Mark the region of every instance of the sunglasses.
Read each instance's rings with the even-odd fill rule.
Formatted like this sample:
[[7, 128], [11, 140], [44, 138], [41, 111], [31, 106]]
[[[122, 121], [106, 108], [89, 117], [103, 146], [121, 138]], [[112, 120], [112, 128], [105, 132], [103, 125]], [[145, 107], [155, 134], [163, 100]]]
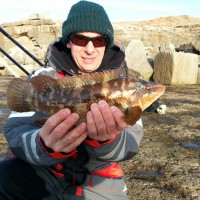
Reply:
[[76, 45], [84, 47], [88, 44], [89, 41], [93, 41], [92, 42], [95, 48], [96, 47], [102, 47], [106, 45], [107, 41], [107, 37], [105, 36], [91, 37], [87, 37], [82, 35], [76, 34], [72, 34], [70, 38], [71, 42]]

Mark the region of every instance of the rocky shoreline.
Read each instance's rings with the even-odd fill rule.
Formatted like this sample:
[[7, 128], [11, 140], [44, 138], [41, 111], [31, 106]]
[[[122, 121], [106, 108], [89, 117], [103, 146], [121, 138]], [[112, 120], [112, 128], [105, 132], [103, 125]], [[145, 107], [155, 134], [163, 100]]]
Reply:
[[[187, 85], [183, 86], [168, 86], [165, 93], [160, 100], [167, 105], [167, 112], [163, 116], [156, 113], [144, 112], [143, 115], [143, 121], [145, 134], [141, 146], [139, 153], [129, 161], [121, 162], [121, 165], [124, 169], [128, 190], [129, 200], [152, 200], [152, 199], [167, 200], [171, 199], [176, 200], [199, 200], [200, 194], [200, 112], [200, 97], [199, 99], [200, 89], [199, 85]], [[8, 77], [0, 76], [0, 149], [0, 159], [6, 155], [9, 151], [4, 137], [2, 133], [2, 127], [5, 122], [10, 111], [6, 105], [6, 86], [12, 77]]]
[[[122, 43], [125, 50], [127, 65], [138, 73], [140, 77], [149, 81], [153, 73], [157, 71], [156, 76], [152, 78], [158, 82], [161, 80], [167, 82], [159, 82], [165, 84], [198, 84], [200, 81], [200, 71], [198, 68], [200, 61], [200, 18], [196, 18], [184, 15], [182, 16], [176, 16], [162, 17], [146, 21], [124, 22], [113, 23], [115, 35], [115, 39], [118, 44]], [[38, 68], [39, 65], [12, 42], [5, 35], [9, 35], [26, 49], [39, 61], [41, 65], [44, 63], [46, 53], [48, 45], [57, 37], [61, 37], [61, 32], [62, 22], [51, 19], [38, 14], [33, 14], [28, 19], [11, 23], [6, 23], [2, 24], [0, 29], [2, 33], [6, 32], [7, 34], [0, 34], [0, 45], [3, 50], [29, 72], [29, 73]], [[0, 62], [0, 74], [5, 75], [9, 75], [13, 74], [6, 65], [10, 66], [12, 70], [21, 76], [26, 75], [22, 71], [5, 56], [2, 56], [4, 62]], [[161, 71], [166, 70], [166, 77], [160, 76], [159, 67]], [[180, 70], [186, 74], [181, 75]], [[170, 51], [171, 55], [167, 55]], [[176, 73], [174, 72], [178, 72], [178, 78]], [[161, 54], [157, 56], [160, 52]]]

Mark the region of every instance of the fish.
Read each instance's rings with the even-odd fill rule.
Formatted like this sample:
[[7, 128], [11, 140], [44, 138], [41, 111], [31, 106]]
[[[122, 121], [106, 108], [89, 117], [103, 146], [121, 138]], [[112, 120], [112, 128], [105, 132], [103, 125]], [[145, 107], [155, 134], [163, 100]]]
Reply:
[[7, 86], [7, 105], [12, 111], [21, 112], [28, 112], [30, 111], [41, 112], [45, 114], [49, 117], [64, 108], [68, 108], [73, 112], [78, 113], [80, 117], [78, 123], [86, 120], [86, 114], [89, 110], [91, 104], [100, 100], [104, 100], [111, 106], [117, 106], [122, 112], [124, 121], [129, 125], [133, 125], [141, 118], [142, 112], [161, 96], [165, 91], [165, 86], [156, 82], [150, 82], [137, 78], [129, 76], [127, 77], [118, 77], [118, 76], [115, 70], [107, 70], [109, 71], [98, 72], [85, 75], [80, 75], [69, 77], [65, 77], [61, 79], [55, 79], [49, 76], [43, 75], [32, 77], [29, 81], [18, 78], [13, 78]]

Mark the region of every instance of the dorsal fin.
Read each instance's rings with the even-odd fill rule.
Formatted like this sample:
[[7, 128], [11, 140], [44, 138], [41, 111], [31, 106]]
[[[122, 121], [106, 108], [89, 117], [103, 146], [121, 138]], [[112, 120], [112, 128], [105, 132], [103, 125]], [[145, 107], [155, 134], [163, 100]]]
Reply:
[[38, 93], [45, 93], [50, 90], [50, 87], [51, 89], [53, 85], [56, 85], [57, 81], [58, 80], [54, 79], [51, 77], [44, 75], [40, 75], [42, 76], [36, 76], [30, 79], [30, 82], [35, 89], [36, 89]]
[[101, 72], [97, 72], [90, 74], [86, 74], [74, 76], [64, 78], [57, 80], [60, 86], [64, 88], [69, 87], [80, 87], [84, 85], [93, 85], [100, 82], [106, 82], [106, 81], [118, 78], [118, 74], [117, 74], [116, 70], [109, 70]]
[[84, 85], [93, 85], [100, 82], [105, 82], [114, 79], [118, 78], [118, 74], [117, 74], [116, 70], [108, 70], [106, 71], [101, 72], [97, 72], [90, 74], [86, 74], [74, 76], [70, 76], [60, 79], [54, 79], [48, 76], [44, 75], [34, 77], [30, 79], [30, 82], [33, 86], [38, 92], [39, 93], [45, 93], [53, 88], [56, 89], [61, 88], [80, 87]]

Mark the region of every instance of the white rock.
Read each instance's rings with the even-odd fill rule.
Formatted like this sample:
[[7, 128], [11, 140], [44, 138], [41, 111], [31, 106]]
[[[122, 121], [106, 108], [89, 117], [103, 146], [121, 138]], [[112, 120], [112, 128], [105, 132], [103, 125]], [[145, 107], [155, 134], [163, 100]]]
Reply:
[[161, 106], [160, 104], [156, 110], [159, 114], [165, 114], [167, 109], [167, 106], [163, 104]]

